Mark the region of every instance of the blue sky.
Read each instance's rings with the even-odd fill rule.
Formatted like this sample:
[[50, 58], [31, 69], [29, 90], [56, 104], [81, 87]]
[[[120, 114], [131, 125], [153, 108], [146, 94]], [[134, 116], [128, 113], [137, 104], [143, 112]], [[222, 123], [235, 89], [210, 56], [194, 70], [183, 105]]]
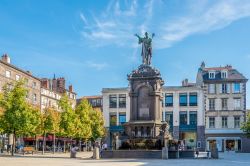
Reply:
[[[7, 53], [11, 56], [12, 63], [23, 69], [31, 70], [34, 75], [40, 77], [53, 77], [54, 72], [57, 77], [65, 77], [68, 84], [73, 84], [75, 90], [80, 96], [101, 94], [102, 87], [122, 87], [128, 85], [126, 75], [141, 63], [140, 48], [134, 33], [142, 34], [146, 31], [155, 33], [156, 35], [153, 41], [153, 65], [160, 70], [166, 85], [179, 85], [184, 78], [195, 81], [197, 71], [201, 61], [205, 61], [207, 66], [222, 66], [230, 64], [250, 79], [250, 0], [235, 1], [231, 0], [178, 0], [118, 1], [112, 0], [108, 1], [78, 0], [45, 0], [41, 1], [31, 0], [0, 0], [0, 54]], [[250, 87], [248, 82], [248, 102], [250, 98]]]

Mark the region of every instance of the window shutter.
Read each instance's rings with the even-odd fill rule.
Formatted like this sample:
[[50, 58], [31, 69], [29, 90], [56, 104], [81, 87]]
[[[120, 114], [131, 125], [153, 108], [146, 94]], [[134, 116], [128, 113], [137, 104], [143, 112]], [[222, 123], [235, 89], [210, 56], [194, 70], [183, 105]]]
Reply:
[[235, 83], [232, 83], [232, 93], [235, 93]]
[[222, 93], [222, 84], [219, 84], [219, 92]]
[[230, 93], [231, 89], [230, 91], [230, 84], [229, 83], [225, 86], [227, 86], [227, 93]]
[[240, 93], [243, 93], [243, 85], [245, 84], [241, 83], [240, 84]]

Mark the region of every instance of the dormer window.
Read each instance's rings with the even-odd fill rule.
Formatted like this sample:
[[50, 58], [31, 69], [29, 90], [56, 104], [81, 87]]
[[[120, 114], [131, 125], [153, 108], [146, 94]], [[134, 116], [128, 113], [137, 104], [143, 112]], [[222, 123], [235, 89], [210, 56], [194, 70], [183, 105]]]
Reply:
[[221, 78], [227, 78], [227, 71], [221, 71]]
[[209, 72], [209, 79], [215, 79], [215, 72]]

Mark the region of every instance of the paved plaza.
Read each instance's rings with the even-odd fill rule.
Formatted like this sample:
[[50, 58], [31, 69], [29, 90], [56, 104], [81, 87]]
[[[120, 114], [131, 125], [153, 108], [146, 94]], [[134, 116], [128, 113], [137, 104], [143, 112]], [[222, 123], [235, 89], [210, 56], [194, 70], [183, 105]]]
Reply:
[[42, 155], [38, 154], [21, 156], [23, 155], [12, 157], [4, 155], [0, 155], [0, 166], [58, 166], [161, 166], [165, 165], [169, 166], [173, 165], [174, 166], [178, 165], [179, 166], [193, 166], [191, 165], [207, 166], [211, 165], [216, 166], [216, 165], [221, 166], [225, 165], [226, 166], [231, 166], [235, 165], [240, 166], [250, 166], [250, 153], [220, 153], [220, 159], [217, 160], [213, 159], [181, 159], [159, 160], [135, 159], [108, 159], [94, 160], [90, 158], [93, 153], [82, 152], [84, 153], [78, 153], [77, 158], [73, 159], [69, 158], [69, 154], [56, 154], [54, 155], [50, 154]]

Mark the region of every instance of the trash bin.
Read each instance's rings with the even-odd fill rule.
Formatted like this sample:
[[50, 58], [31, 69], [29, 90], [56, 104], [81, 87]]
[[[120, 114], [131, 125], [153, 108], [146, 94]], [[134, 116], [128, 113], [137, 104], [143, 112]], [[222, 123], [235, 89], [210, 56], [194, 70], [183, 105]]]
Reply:
[[71, 150], [70, 157], [71, 158], [76, 158], [76, 152], [72, 152]]

